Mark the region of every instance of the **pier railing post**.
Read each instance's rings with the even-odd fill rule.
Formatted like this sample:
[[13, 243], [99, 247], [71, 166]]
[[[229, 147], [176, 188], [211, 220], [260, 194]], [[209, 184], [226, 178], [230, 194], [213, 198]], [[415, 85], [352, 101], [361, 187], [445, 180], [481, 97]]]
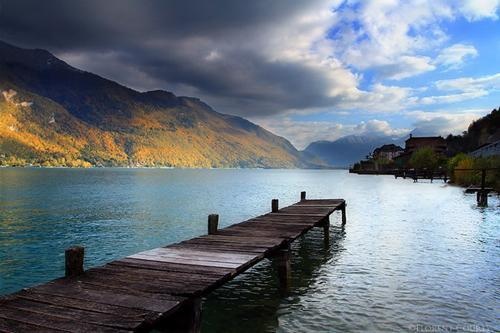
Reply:
[[272, 210], [270, 210], [274, 213], [278, 212], [279, 208], [279, 203], [278, 199], [272, 199], [271, 206]]
[[79, 246], [75, 246], [65, 250], [65, 276], [68, 277], [80, 275], [84, 273], [83, 262], [84, 264], [84, 248]]
[[218, 229], [219, 215], [217, 214], [210, 214], [208, 217], [208, 234], [211, 235], [216, 233]]
[[303, 191], [301, 193], [301, 201], [307, 200], [306, 199], [306, 193], [307, 192]]

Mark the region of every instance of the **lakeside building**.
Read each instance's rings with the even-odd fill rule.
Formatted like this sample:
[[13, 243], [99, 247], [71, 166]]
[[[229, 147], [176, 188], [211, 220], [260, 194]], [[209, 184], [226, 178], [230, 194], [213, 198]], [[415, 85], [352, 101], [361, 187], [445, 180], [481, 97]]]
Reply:
[[363, 171], [364, 172], [382, 172], [396, 168], [409, 168], [409, 160], [414, 152], [422, 148], [430, 148], [438, 155], [446, 155], [448, 150], [446, 140], [440, 136], [416, 137], [410, 134], [410, 137], [405, 142], [405, 148], [403, 148], [394, 144], [387, 144], [375, 149], [367, 160], [363, 160], [355, 164], [351, 169], [355, 172]]
[[497, 140], [496, 142], [484, 144], [469, 154], [472, 156], [475, 157], [484, 157], [500, 155], [500, 140]]
[[405, 148], [403, 153], [393, 159], [395, 163], [396, 167], [401, 168], [407, 167], [409, 161], [413, 153], [418, 150], [425, 147], [430, 148], [438, 155], [445, 155], [447, 152], [447, 142], [443, 137], [439, 136], [419, 137], [414, 137], [411, 133], [410, 136], [405, 142]]
[[387, 144], [382, 146], [375, 149], [372, 154], [374, 160], [375, 159], [384, 159], [392, 161], [395, 158], [399, 156], [404, 153], [405, 150], [401, 147], [394, 144]]
[[447, 145], [446, 141], [443, 137], [439, 136], [429, 137], [414, 137], [411, 133], [410, 136], [405, 142], [405, 153], [410, 155], [417, 150], [422, 148], [427, 147], [431, 148], [437, 154], [445, 154], [447, 150]]

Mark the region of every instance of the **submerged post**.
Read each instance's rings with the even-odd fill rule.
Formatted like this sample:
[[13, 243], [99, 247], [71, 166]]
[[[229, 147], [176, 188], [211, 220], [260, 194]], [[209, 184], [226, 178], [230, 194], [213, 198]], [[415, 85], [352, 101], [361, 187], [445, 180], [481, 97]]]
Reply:
[[196, 297], [189, 300], [182, 305], [177, 311], [173, 313], [163, 321], [158, 324], [155, 330], [162, 332], [180, 332], [197, 333], [201, 332], [201, 327], [202, 305], [201, 298]]
[[346, 222], [346, 206], [345, 202], [342, 206], [341, 210], [342, 212], [342, 226], [345, 226]]
[[216, 233], [218, 229], [219, 215], [217, 214], [210, 214], [208, 217], [208, 234], [211, 235]]
[[278, 212], [279, 208], [279, 203], [278, 199], [272, 199], [271, 206], [273, 214], [274, 213]]
[[75, 246], [65, 250], [65, 276], [68, 277], [80, 275], [84, 273], [83, 262], [84, 264], [84, 248], [79, 246]]
[[325, 246], [327, 246], [329, 245], [330, 229], [330, 222], [329, 217], [326, 217], [322, 222], [323, 231], [324, 235], [324, 242]]
[[306, 193], [307, 192], [303, 191], [301, 193], [301, 201], [307, 200], [306, 199]]
[[481, 188], [477, 193], [477, 202], [478, 206], [485, 207], [488, 205], [488, 192], [486, 188], [486, 169], [482, 169], [481, 180]]
[[285, 293], [290, 290], [291, 284], [291, 260], [290, 249], [288, 246], [287, 248], [278, 250], [275, 255], [275, 263], [277, 270], [279, 280], [280, 290]]

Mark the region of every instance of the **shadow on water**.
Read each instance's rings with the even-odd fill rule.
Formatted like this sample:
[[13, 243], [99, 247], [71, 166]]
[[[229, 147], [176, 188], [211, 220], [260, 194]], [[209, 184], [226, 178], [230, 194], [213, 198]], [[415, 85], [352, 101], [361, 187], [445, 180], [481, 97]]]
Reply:
[[324, 264], [335, 265], [344, 249], [342, 243], [345, 237], [344, 229], [331, 225], [329, 241], [325, 242], [322, 228], [315, 228], [291, 244], [292, 255], [292, 281], [290, 290], [285, 295], [280, 290], [277, 272], [271, 260], [265, 260], [213, 292], [204, 300], [202, 320], [202, 332], [275, 332], [279, 326], [279, 317], [284, 314], [285, 309], [298, 303], [301, 295], [305, 294], [319, 282], [320, 270]]

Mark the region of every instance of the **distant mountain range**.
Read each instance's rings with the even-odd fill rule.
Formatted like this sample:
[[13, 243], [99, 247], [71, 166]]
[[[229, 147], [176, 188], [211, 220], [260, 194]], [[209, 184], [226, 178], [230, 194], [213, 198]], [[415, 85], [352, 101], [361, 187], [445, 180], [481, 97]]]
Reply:
[[243, 118], [218, 113], [197, 98], [179, 97], [165, 91], [139, 92], [91, 73], [76, 69], [45, 50], [25, 50], [0, 41], [0, 163], [12, 165], [36, 164], [70, 166], [160, 166], [183, 167], [259, 167], [270, 168], [309, 167], [314, 166], [314, 156], [299, 151], [288, 141]]
[[316, 156], [331, 166], [340, 167], [347, 167], [355, 163], [364, 158], [368, 155], [376, 148], [383, 145], [392, 143], [398, 145], [404, 145], [404, 138], [394, 138], [386, 136], [351, 135], [350, 135], [348, 136], [342, 137], [334, 141], [320, 141], [312, 142], [304, 151]]

